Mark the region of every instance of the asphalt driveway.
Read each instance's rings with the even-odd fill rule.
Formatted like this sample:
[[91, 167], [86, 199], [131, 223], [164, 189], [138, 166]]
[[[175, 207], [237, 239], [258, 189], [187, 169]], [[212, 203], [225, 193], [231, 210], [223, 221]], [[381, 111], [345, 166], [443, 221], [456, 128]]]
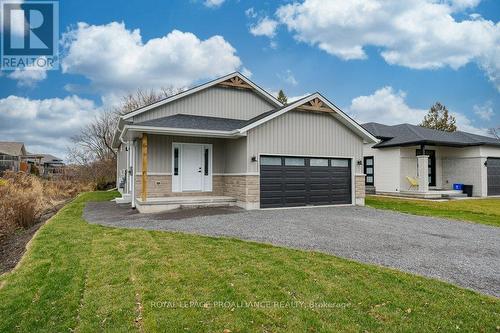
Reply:
[[112, 202], [87, 203], [84, 213], [84, 218], [91, 223], [109, 226], [155, 230], [178, 231], [214, 236], [223, 236], [309, 250], [316, 250], [368, 263], [377, 264], [440, 279], [495, 296], [500, 298], [500, 228], [482, 225], [436, 218], [416, 216], [364, 207], [334, 207], [247, 211], [236, 208], [215, 208], [196, 210], [184, 210], [159, 214], [140, 214], [126, 206], [120, 206]]

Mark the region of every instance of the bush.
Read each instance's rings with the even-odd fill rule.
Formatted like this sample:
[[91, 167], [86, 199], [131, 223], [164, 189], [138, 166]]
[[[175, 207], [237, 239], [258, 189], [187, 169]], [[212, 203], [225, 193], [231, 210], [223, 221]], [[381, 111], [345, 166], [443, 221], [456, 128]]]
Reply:
[[0, 181], [0, 236], [8, 234], [19, 228], [28, 228], [37, 223], [41, 215], [52, 209], [58, 204], [63, 201], [76, 196], [79, 192], [91, 189], [90, 186], [65, 180], [58, 180], [54, 181], [44, 180], [32, 175], [21, 172], [17, 173], [7, 172]]

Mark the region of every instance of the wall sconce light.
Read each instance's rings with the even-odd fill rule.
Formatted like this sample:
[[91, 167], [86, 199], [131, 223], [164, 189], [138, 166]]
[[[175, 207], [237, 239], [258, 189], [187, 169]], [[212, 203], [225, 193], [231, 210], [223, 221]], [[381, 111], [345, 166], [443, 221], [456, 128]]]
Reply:
[[252, 162], [257, 162], [257, 157], [256, 156], [252, 156], [251, 159]]
[[363, 164], [362, 160], [358, 160], [357, 163], [358, 166], [364, 165]]

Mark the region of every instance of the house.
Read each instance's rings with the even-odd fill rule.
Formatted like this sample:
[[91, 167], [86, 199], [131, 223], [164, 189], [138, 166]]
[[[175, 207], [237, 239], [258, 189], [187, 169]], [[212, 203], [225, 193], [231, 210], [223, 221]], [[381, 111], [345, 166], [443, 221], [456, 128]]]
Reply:
[[318, 205], [364, 205], [364, 176], [362, 172], [363, 144], [377, 142], [376, 138], [318, 92], [284, 106], [273, 96], [240, 73], [236, 72], [138, 109], [121, 117], [113, 139], [113, 147], [117, 152], [117, 181], [122, 197], [118, 202], [129, 202], [144, 213], [188, 206], [232, 204], [248, 209]]
[[0, 142], [0, 173], [7, 170], [16, 171], [20, 171], [22, 166], [21, 161], [22, 161], [22, 157], [26, 155], [26, 150], [24, 144], [21, 142]]
[[482, 197], [500, 195], [500, 140], [494, 138], [458, 131], [453, 133], [435, 130], [408, 124], [389, 126], [377, 123], [367, 123], [362, 126], [379, 139], [379, 143], [366, 143], [364, 149], [364, 171], [366, 175], [366, 185], [367, 189], [383, 194], [408, 194], [411, 186], [407, 177], [418, 180], [417, 192], [421, 193], [423, 197], [433, 197], [439, 195], [439, 191], [452, 190], [454, 184], [464, 184], [473, 186], [473, 196]]
[[63, 160], [60, 158], [50, 154], [42, 154], [42, 157], [40, 162], [42, 167], [43, 167], [43, 176], [46, 177], [50, 177], [63, 173], [64, 168], [65, 164]]
[[36, 174], [40, 174], [38, 175], [49, 178], [53, 177], [54, 175], [58, 175], [63, 173], [63, 169], [65, 165], [62, 159], [50, 154], [37, 154], [28, 152], [24, 157], [23, 155], [23, 160], [29, 165], [31, 172], [35, 172], [32, 170], [37, 169]]

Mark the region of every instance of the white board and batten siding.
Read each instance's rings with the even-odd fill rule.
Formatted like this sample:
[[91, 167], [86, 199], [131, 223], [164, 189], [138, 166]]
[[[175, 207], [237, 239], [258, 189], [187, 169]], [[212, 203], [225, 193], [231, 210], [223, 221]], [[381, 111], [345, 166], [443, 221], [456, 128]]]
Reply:
[[211, 87], [206, 89], [185, 97], [144, 112], [133, 117], [133, 122], [140, 122], [169, 116], [177, 114], [184, 114], [215, 117], [248, 120], [262, 113], [272, 110], [276, 107], [253, 92], [247, 89], [234, 89], [222, 87]]
[[[258, 157], [264, 154], [308, 156], [340, 157], [353, 158], [353, 166], [357, 160], [362, 160], [363, 152], [363, 139], [328, 114], [298, 111], [290, 111], [251, 130], [247, 134], [248, 165], [247, 172], [254, 173], [259, 171], [259, 163], [250, 161], [253, 156]], [[360, 168], [356, 167], [355, 173], [361, 172]]]

